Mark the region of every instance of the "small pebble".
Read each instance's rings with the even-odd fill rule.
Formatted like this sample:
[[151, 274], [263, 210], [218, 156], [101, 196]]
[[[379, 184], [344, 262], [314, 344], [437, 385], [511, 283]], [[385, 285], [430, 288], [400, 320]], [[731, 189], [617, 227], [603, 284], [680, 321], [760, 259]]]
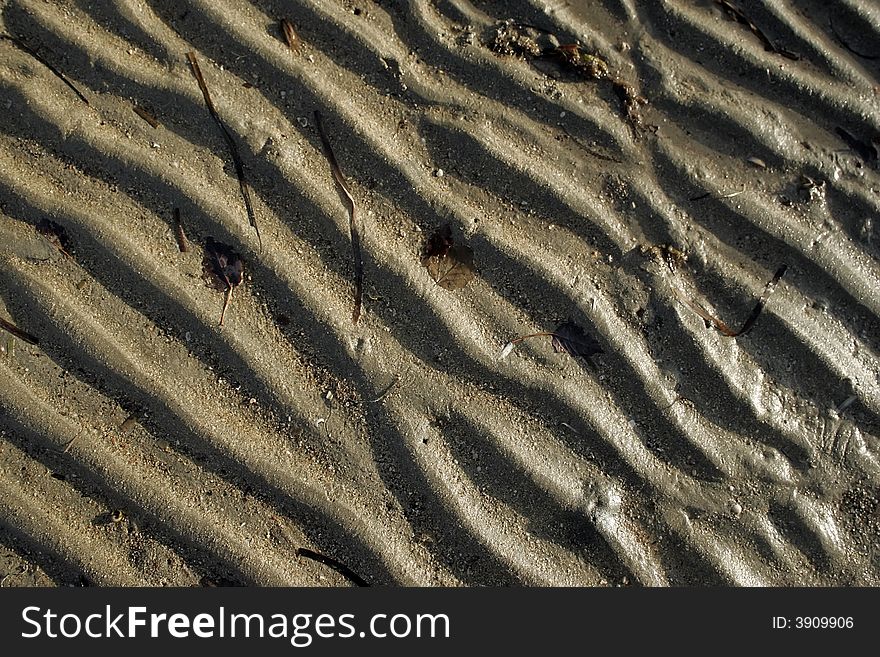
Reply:
[[442, 168], [438, 168], [435, 172], [435, 174], [434, 175], [439, 178], [441, 178], [443, 177], [445, 172], [444, 171]]

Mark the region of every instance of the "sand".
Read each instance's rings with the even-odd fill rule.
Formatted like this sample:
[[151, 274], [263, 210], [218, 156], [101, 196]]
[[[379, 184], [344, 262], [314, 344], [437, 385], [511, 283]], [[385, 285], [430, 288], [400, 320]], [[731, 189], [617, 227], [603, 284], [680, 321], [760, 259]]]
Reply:
[[[880, 177], [874, 140], [880, 140], [880, 12], [859, 1], [782, 3], [740, 2], [754, 30], [717, 2], [549, 1], [115, 0], [111, 2], [8, 0], [3, 7], [0, 62], [0, 316], [39, 339], [35, 346], [0, 333], [0, 585], [276, 585], [349, 586], [348, 577], [296, 551], [304, 548], [336, 559], [371, 584], [431, 586], [877, 585], [880, 581], [880, 379]], [[448, 223], [454, 243], [472, 249], [476, 276], [460, 290], [438, 286], [421, 263], [426, 238]], [[317, 109], [357, 207], [364, 272], [363, 314], [354, 325], [354, 276], [349, 219], [315, 129]], [[202, 259], [208, 237], [234, 249], [245, 270], [220, 327], [223, 292], [206, 283]], [[549, 336], [526, 340], [501, 359], [506, 342], [570, 321], [596, 341], [603, 352], [586, 359], [555, 349]], [[240, 153], [263, 245], [248, 220], [231, 153], [192, 73], [187, 53], [195, 53], [219, 115]], [[735, 329], [743, 325], [773, 274], [788, 266], [747, 333], [726, 337], [687, 304], [696, 304]], [[593, 79], [548, 50], [574, 42], [604, 63], [607, 79]], [[35, 228], [47, 219], [66, 232], [63, 250]], [[291, 51], [278, 19], [289, 18], [301, 43]], [[190, 250], [178, 250], [173, 210], [177, 207]], [[20, 43], [64, 74], [87, 103]], [[137, 105], [159, 122], [155, 128], [133, 110]]]

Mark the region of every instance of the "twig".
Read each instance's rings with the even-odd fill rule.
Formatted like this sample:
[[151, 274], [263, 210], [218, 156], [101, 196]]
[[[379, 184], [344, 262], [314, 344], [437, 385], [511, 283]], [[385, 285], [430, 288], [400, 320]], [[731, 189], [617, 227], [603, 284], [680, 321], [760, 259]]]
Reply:
[[188, 245], [182, 225], [180, 215], [180, 208], [175, 207], [173, 211], [175, 236], [177, 241], [180, 252], [188, 252]]
[[798, 54], [779, 47], [759, 28], [753, 22], [742, 10], [732, 3], [727, 0], [715, 0], [717, 4], [724, 8], [735, 21], [747, 27], [762, 43], [766, 51], [775, 53], [797, 62], [801, 58]]
[[751, 329], [764, 307], [770, 295], [778, 282], [787, 270], [787, 265], [782, 264], [776, 271], [770, 281], [768, 281], [762, 294], [751, 313], [744, 323], [742, 327], [736, 335], [740, 335], [744, 334]]
[[401, 375], [395, 375], [390, 384], [385, 387], [385, 388], [376, 398], [369, 400], [372, 403], [377, 403], [381, 401], [390, 394], [390, 393], [397, 385], [401, 379]]
[[37, 338], [16, 326], [10, 322], [0, 317], [0, 328], [4, 329], [16, 337], [28, 343], [36, 346], [40, 343]]
[[850, 406], [857, 400], [857, 395], [850, 395], [842, 402], [837, 406], [835, 410], [837, 414], [840, 414]]
[[847, 145], [855, 153], [864, 161], [869, 162], [879, 159], [877, 149], [874, 145], [859, 139], [848, 131], [841, 127], [836, 127], [835, 131], [838, 135]]
[[702, 200], [709, 198], [711, 198], [719, 200], [733, 198], [742, 194], [746, 191], [744, 190], [740, 190], [738, 191], [721, 195], [714, 195], [708, 192], [689, 198], [691, 202]]
[[77, 441], [80, 436], [82, 432], [80, 432], [66, 444], [65, 448], [63, 449], [62, 453], [68, 453], [68, 452], [76, 441]]
[[222, 326], [224, 325], [225, 314], [230, 303], [232, 297], [233, 291], [233, 286], [227, 281], [227, 285], [224, 302], [224, 305], [222, 309], [221, 314], [219, 325]]
[[236, 144], [230, 132], [220, 117], [212, 101], [205, 81], [200, 69], [196, 56], [194, 52], [188, 52], [187, 57], [190, 63], [195, 77], [203, 94], [206, 105], [213, 118], [220, 128], [229, 148], [236, 172], [250, 225], [255, 229], [259, 244], [262, 250], [262, 242], [251, 199], [249, 186], [245, 177], [243, 164]]
[[354, 200], [346, 184], [345, 180], [332, 149], [329, 139], [323, 128], [321, 113], [316, 109], [314, 115], [324, 154], [330, 165], [334, 179], [348, 208], [355, 280], [354, 310], [351, 321], [356, 324], [361, 314], [363, 287], [363, 264], [361, 250], [361, 241], [356, 219], [356, 208]]
[[292, 24], [288, 19], [282, 18], [280, 21], [281, 30], [290, 51], [295, 53], [299, 51], [301, 42], [300, 38], [298, 37]]
[[85, 104], [90, 105], [89, 101], [83, 94], [61, 71], [56, 68], [36, 52], [19, 39], [10, 35], [0, 35], [3, 38], [10, 41], [22, 50], [37, 60], [45, 66], [77, 95]]
[[139, 116], [147, 122], [151, 127], [156, 128], [160, 125], [159, 121], [149, 112], [140, 106], [134, 105], [132, 110]]
[[711, 323], [719, 332], [728, 337], [735, 337], [737, 332], [728, 327], [723, 321], [715, 317], [701, 306], [685, 297], [683, 294], [676, 289], [674, 292], [677, 298], [685, 305], [707, 322]]
[[370, 584], [347, 566], [337, 560], [305, 548], [298, 548], [296, 552], [297, 556], [307, 558], [323, 564], [335, 570], [351, 582], [360, 587], [369, 587]]
[[722, 321], [714, 316], [697, 303], [685, 297], [683, 293], [676, 289], [673, 290], [679, 300], [703, 319], [713, 325], [719, 332], [728, 337], [737, 337], [744, 334], [750, 330], [758, 318], [775, 286], [787, 270], [787, 264], [779, 267], [765, 287], [764, 291], [751, 312], [739, 330], [734, 330]]

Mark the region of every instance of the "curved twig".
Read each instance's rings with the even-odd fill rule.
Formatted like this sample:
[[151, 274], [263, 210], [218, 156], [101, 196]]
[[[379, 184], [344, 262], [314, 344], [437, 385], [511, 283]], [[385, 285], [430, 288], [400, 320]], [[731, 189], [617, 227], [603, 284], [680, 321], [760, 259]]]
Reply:
[[361, 314], [363, 287], [363, 263], [361, 249], [361, 241], [357, 221], [355, 201], [348, 188], [331, 146], [329, 139], [323, 128], [322, 117], [319, 111], [315, 109], [314, 114], [316, 125], [322, 145], [324, 154], [330, 165], [333, 176], [342, 197], [348, 209], [354, 271], [355, 275], [355, 284], [354, 307], [352, 321], [356, 325]]

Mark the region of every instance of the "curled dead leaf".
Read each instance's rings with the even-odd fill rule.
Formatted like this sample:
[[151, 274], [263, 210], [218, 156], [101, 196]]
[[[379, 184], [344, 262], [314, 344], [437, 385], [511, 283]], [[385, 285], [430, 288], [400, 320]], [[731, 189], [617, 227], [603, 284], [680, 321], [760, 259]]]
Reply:
[[570, 321], [561, 323], [553, 332], [540, 332], [522, 336], [506, 343], [499, 355], [499, 360], [504, 359], [514, 350], [515, 346], [527, 340], [539, 337], [550, 337], [554, 351], [558, 353], [566, 353], [576, 358], [583, 358], [589, 366], [595, 366], [590, 357], [604, 352], [598, 341], [587, 333], [578, 325]]
[[454, 290], [463, 288], [473, 279], [475, 275], [472, 249], [464, 245], [456, 244], [452, 238], [451, 227], [447, 224], [438, 229], [426, 242], [422, 262], [432, 279], [436, 281], [439, 286], [449, 290]]
[[231, 246], [218, 242], [209, 237], [205, 244], [205, 254], [203, 262], [203, 268], [207, 281], [217, 289], [226, 290], [225, 298], [219, 324], [223, 325], [226, 311], [232, 298], [233, 289], [242, 283], [243, 277], [243, 262], [240, 256], [235, 252]]
[[582, 328], [572, 322], [568, 321], [559, 325], [553, 332], [552, 341], [553, 350], [559, 353], [567, 353], [572, 356], [588, 359], [592, 356], [603, 352], [600, 343], [592, 337], [586, 334]]
[[41, 234], [64, 255], [71, 256], [68, 250], [70, 243], [69, 238], [65, 228], [59, 224], [51, 220], [44, 218], [37, 223], [35, 227], [37, 231]]

